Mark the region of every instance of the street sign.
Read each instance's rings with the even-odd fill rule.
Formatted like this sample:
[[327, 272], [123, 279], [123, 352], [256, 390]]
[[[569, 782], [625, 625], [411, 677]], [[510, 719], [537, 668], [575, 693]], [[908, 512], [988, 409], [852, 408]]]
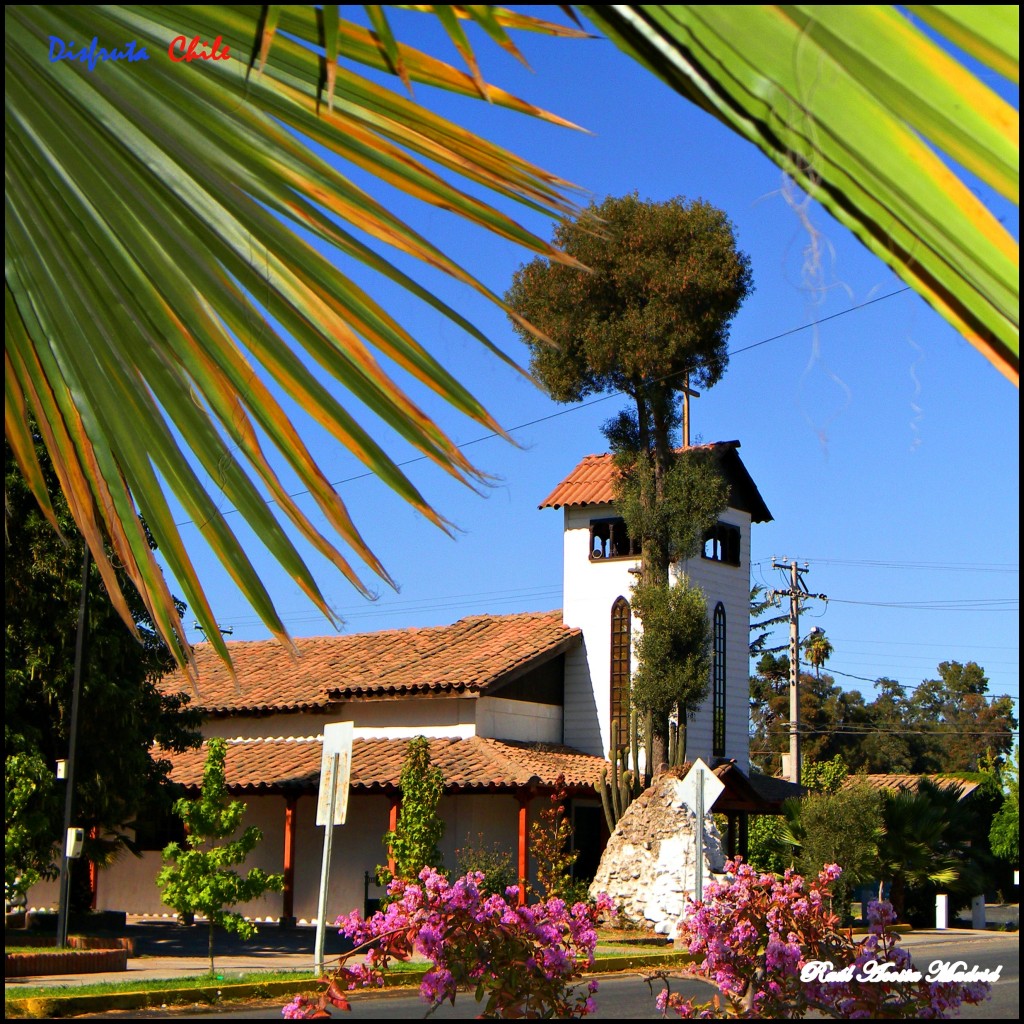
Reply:
[[715, 802], [725, 787], [705, 762], [698, 757], [682, 781], [682, 798], [695, 814], [696, 855], [695, 860], [695, 899], [699, 901], [703, 900], [704, 868], [704, 824], [706, 814], [710, 813]]
[[324, 729], [316, 824], [325, 826], [314, 955], [316, 970], [322, 974], [325, 966], [324, 948], [327, 902], [333, 831], [334, 825], [345, 824], [350, 783], [353, 730], [353, 722], [327, 724]]
[[[325, 725], [316, 820], [317, 826], [345, 824], [350, 784], [351, 760], [353, 726], [352, 721]], [[334, 800], [333, 814], [329, 812], [333, 793]], [[337, 780], [335, 783], [335, 766], [337, 766]]]
[[702, 775], [703, 807], [704, 814], [710, 813], [715, 802], [723, 791], [725, 787], [712, 770], [702, 759], [698, 758], [682, 781], [683, 791], [683, 798], [689, 808], [696, 812], [698, 805], [698, 781]]

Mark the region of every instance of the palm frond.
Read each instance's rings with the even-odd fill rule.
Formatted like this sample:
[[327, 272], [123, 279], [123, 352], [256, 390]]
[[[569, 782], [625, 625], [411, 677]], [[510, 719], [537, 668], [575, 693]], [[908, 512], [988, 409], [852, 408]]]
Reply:
[[[916, 290], [1015, 383], [1019, 378], [1019, 253], [1016, 241], [975, 193], [973, 179], [1019, 204], [1019, 113], [894, 6], [607, 5], [579, 7], [617, 45], [681, 93], [752, 142]], [[1017, 78], [1019, 7], [1009, 6], [909, 8], [941, 36], [1007, 77]]]
[[[386, 574], [288, 416], [280, 396], [298, 405], [414, 508], [443, 528], [444, 522], [350, 408], [356, 403], [414, 448], [462, 482], [479, 478], [473, 466], [385, 368], [391, 362], [468, 417], [493, 430], [501, 429], [484, 407], [382, 304], [339, 268], [364, 264], [418, 297], [498, 353], [481, 331], [377, 251], [377, 242], [439, 270], [504, 306], [474, 275], [338, 171], [347, 163], [400, 190], [553, 259], [560, 254], [463, 183], [554, 216], [571, 212], [567, 183], [366, 77], [359, 68], [394, 70], [405, 80], [455, 91], [556, 123], [568, 123], [484, 82], [460, 21], [474, 22], [506, 49], [509, 29], [583, 34], [498, 9], [454, 8], [441, 17], [470, 66], [467, 74], [396, 40], [377, 7], [370, 10], [377, 33], [339, 18], [338, 9], [183, 6], [91, 7], [25, 5], [6, 8], [6, 434], [15, 456], [44, 511], [50, 506], [33, 451], [30, 422], [38, 423], [75, 517], [127, 622], [132, 625], [105, 555], [105, 541], [138, 587], [161, 634], [174, 650], [187, 650], [183, 628], [137, 515], [141, 512], [207, 637], [227, 656], [198, 572], [174, 519], [171, 497], [181, 506], [273, 634], [288, 639], [271, 595], [220, 508], [227, 501], [327, 618], [332, 614], [285, 523], [362, 590], [368, 589], [354, 559], [385, 580]], [[95, 38], [100, 46], [145, 48], [148, 60], [113, 61], [51, 60], [52, 39], [80, 46]], [[168, 53], [185, 25], [204, 40], [220, 38], [225, 60], [174, 61]], [[288, 495], [278, 469], [282, 463], [313, 496], [336, 539], [323, 535]], [[303, 238], [306, 232], [331, 251], [326, 256]]]

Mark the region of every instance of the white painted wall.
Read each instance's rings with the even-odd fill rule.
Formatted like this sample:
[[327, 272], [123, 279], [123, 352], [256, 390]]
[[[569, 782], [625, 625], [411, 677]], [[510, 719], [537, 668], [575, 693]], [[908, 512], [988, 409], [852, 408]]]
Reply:
[[480, 697], [477, 702], [476, 735], [484, 737], [526, 742], [561, 743], [563, 732], [563, 712], [561, 707], [496, 697]]
[[[594, 755], [606, 756], [611, 745], [610, 728], [610, 637], [612, 604], [620, 595], [629, 600], [634, 577], [628, 570], [638, 567], [637, 559], [590, 560], [590, 523], [592, 519], [607, 518], [615, 514], [611, 504], [564, 509], [563, 620], [567, 626], [582, 628], [586, 651], [574, 650], [566, 658], [564, 743]], [[586, 667], [579, 661], [585, 652]]]
[[[734, 759], [745, 772], [749, 764], [749, 599], [751, 519], [748, 513], [730, 508], [720, 518], [722, 522], [740, 527], [740, 565], [734, 566], [698, 557], [688, 561], [683, 567], [692, 583], [700, 586], [706, 598], [709, 616], [713, 616], [716, 603], [723, 602], [726, 613], [726, 757]], [[712, 702], [709, 688], [709, 697], [689, 726], [687, 740], [687, 759], [701, 757], [709, 761], [712, 754]]]
[[[333, 839], [328, 906], [328, 920], [364, 907], [364, 872], [375, 873], [377, 866], [387, 861], [382, 838], [388, 828], [390, 801], [385, 795], [354, 793], [350, 799], [346, 825], [336, 827]], [[443, 797], [440, 809], [448, 825], [441, 846], [445, 867], [454, 871], [457, 860], [456, 850], [464, 845], [497, 844], [510, 853], [515, 867], [518, 845], [518, 803], [512, 795], [485, 793]], [[174, 916], [174, 912], [162, 903], [155, 879], [163, 863], [158, 852], [148, 852], [138, 859], [126, 853], [112, 866], [99, 872], [98, 907], [142, 915]], [[324, 829], [315, 825], [316, 799], [312, 795], [299, 798], [296, 810], [297, 845], [294, 878], [294, 913], [300, 922], [311, 922], [316, 918]], [[257, 866], [272, 874], [283, 872], [285, 800], [284, 796], [249, 796], [243, 826], [258, 825], [265, 836], [250, 856], [242, 870]], [[283, 912], [283, 894], [272, 893], [259, 900], [236, 908], [249, 917], [276, 920]], [[31, 908], [57, 907], [57, 883], [44, 883], [31, 889], [28, 904]], [[529, 821], [536, 821], [547, 800], [538, 796], [531, 801]], [[533, 865], [530, 880], [537, 881]]]
[[340, 721], [353, 721], [354, 736], [364, 738], [403, 738], [424, 735], [428, 737], [467, 737], [475, 734], [475, 698], [437, 697], [407, 697], [402, 699], [358, 700], [340, 704], [328, 713], [285, 713], [266, 716], [222, 717], [207, 719], [202, 727], [204, 737], [220, 737], [232, 739], [242, 736], [247, 737], [316, 736], [322, 734], [324, 724]]

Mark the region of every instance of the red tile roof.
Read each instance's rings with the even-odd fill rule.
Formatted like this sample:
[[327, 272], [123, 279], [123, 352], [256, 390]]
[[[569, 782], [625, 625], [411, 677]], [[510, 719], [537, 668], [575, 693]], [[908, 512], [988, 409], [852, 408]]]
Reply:
[[979, 782], [965, 779], [934, 775], [890, 774], [856, 774], [848, 776], [844, 783], [845, 788], [855, 785], [862, 780], [878, 790], [895, 790], [904, 789], [915, 793], [918, 789], [921, 778], [925, 778], [938, 788], [943, 790], [959, 787], [961, 791], [960, 800], [965, 799], [979, 787]]
[[[586, 456], [540, 505], [539, 509], [609, 504], [614, 502], [614, 480], [616, 473], [612, 454], [606, 453]], [[737, 439], [693, 447], [713, 452], [731, 488], [730, 506], [750, 512], [754, 522], [770, 521], [772, 516], [737, 453], [740, 443]]]
[[[474, 696], [547, 661], [580, 642], [581, 630], [564, 626], [560, 611], [499, 616], [483, 615], [467, 617], [449, 626], [300, 639], [295, 641], [300, 656], [296, 658], [274, 640], [229, 642], [237, 683], [208, 643], [195, 646], [199, 692], [191, 704], [208, 714], [309, 710], [328, 707], [334, 701], [370, 696], [445, 695]], [[177, 671], [163, 678], [161, 688], [170, 693], [189, 689], [184, 675]]]
[[[512, 790], [526, 786], [553, 786], [562, 774], [569, 788], [589, 788], [596, 783], [607, 764], [604, 760], [561, 745], [520, 743], [479, 737], [429, 739], [431, 761], [442, 769], [447, 790]], [[319, 737], [282, 737], [227, 740], [226, 779], [232, 792], [262, 793], [295, 790], [315, 791], [318, 786], [322, 747]], [[396, 790], [409, 739], [356, 738], [353, 743], [352, 786], [355, 791]], [[193, 790], [200, 787], [207, 744], [203, 748], [179, 753], [160, 751], [160, 756], [172, 762], [171, 779]]]

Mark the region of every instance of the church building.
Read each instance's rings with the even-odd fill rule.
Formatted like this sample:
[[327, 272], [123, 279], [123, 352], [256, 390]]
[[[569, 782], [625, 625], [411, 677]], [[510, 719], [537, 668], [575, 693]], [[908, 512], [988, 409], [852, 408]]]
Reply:
[[[558, 787], [567, 790], [575, 832], [578, 877], [592, 877], [608, 834], [597, 789], [616, 727], [623, 736], [628, 714], [633, 637], [638, 628], [628, 598], [640, 561], [614, 505], [612, 456], [586, 456], [539, 506], [563, 511], [564, 585], [561, 611], [472, 616], [446, 626], [297, 639], [298, 659], [274, 641], [229, 642], [236, 678], [232, 677], [207, 643], [195, 647], [204, 738], [226, 738], [228, 789], [249, 806], [244, 823], [259, 825], [265, 837], [246, 863], [285, 875], [285, 889], [239, 909], [260, 921], [308, 922], [315, 918], [323, 832], [315, 823], [324, 724], [352, 721], [354, 736], [347, 823], [334, 836], [329, 919], [379, 898], [373, 873], [388, 858], [381, 836], [397, 822], [400, 772], [410, 737], [427, 736], [432, 760], [444, 771], [445, 867], [455, 868], [460, 846], [499, 846], [510, 852], [521, 879], [533, 877], [528, 848], [529, 828]], [[714, 650], [710, 697], [687, 729], [687, 760], [700, 756], [729, 781], [716, 809], [733, 815], [774, 807], [748, 780], [748, 640], [751, 525], [772, 517], [739, 456], [739, 441], [708, 445], [730, 487], [729, 506], [705, 540], [702, 552], [680, 568], [704, 591], [713, 628]], [[177, 820], [149, 823], [137, 836], [141, 857], [125, 854], [96, 877], [96, 906], [136, 914], [169, 915], [155, 883], [164, 844], [181, 835]], [[198, 793], [206, 751], [177, 754], [162, 752], [173, 764], [172, 779]], [[56, 900], [55, 885], [37, 885], [29, 895], [30, 907]], [[160, 685], [174, 693], [189, 688], [182, 674], [171, 674]]]

